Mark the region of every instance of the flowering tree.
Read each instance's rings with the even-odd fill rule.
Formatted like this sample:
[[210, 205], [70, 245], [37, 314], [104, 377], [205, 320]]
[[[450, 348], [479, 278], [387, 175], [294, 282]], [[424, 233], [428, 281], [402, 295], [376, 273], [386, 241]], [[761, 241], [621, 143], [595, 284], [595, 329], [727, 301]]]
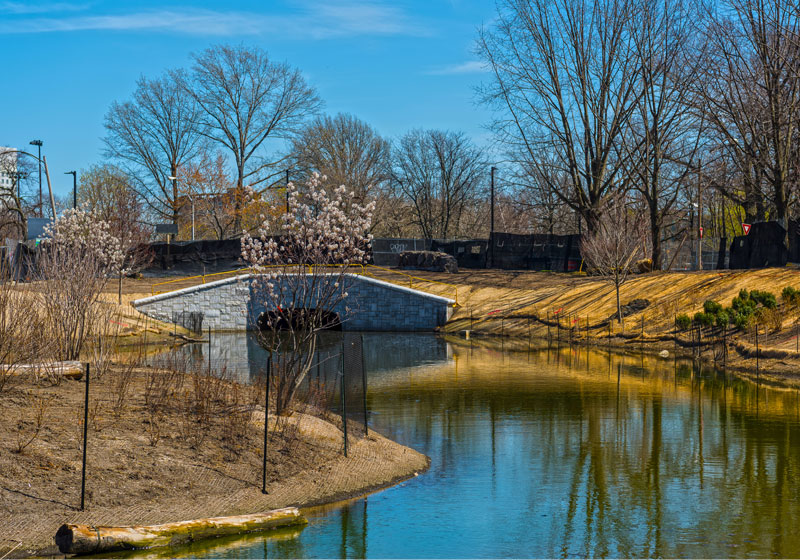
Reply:
[[39, 293], [52, 335], [56, 353], [60, 359], [67, 360], [77, 359], [85, 341], [92, 329], [93, 308], [112, 273], [123, 273], [124, 252], [119, 239], [111, 233], [111, 225], [106, 221], [98, 219], [95, 214], [82, 207], [67, 210], [45, 230], [47, 237], [39, 256], [38, 269], [43, 286]]
[[[355, 310], [346, 305], [347, 291], [352, 282], [351, 266], [366, 263], [372, 236], [368, 233], [372, 222], [374, 203], [360, 204], [354, 194], [341, 185], [330, 196], [322, 186], [323, 177], [316, 173], [311, 176], [301, 193], [291, 182], [288, 186], [288, 211], [283, 215], [282, 234], [271, 236], [267, 215], [261, 215], [262, 223], [254, 237], [246, 233], [242, 239], [242, 256], [254, 270], [254, 303], [263, 305], [265, 311], [258, 320], [259, 342], [272, 352], [274, 359], [278, 415], [287, 413], [299, 386], [313, 363], [318, 333], [322, 330], [339, 327]], [[251, 190], [248, 194], [249, 203], [257, 202], [260, 197]]]

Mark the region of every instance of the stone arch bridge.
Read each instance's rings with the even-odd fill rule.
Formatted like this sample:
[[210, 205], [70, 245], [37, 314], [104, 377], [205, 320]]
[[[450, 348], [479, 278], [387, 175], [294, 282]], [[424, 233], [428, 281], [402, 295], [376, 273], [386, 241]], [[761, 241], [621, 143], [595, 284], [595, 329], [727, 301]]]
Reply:
[[[430, 331], [444, 325], [451, 317], [456, 301], [447, 298], [358, 274], [344, 274], [347, 278], [347, 296], [336, 309], [328, 310], [344, 318], [342, 330], [385, 331]], [[255, 279], [251, 273], [143, 298], [132, 302], [133, 306], [142, 313], [157, 320], [173, 323], [195, 330], [241, 331], [254, 329], [259, 316], [267, 310], [253, 295], [258, 288], [254, 287]], [[344, 309], [345, 305], [353, 311], [348, 312]]]

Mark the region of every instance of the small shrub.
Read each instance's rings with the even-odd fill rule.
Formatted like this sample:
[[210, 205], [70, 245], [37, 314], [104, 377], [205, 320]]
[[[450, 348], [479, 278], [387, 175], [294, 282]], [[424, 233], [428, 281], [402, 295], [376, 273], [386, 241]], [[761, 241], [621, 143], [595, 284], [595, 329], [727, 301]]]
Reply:
[[742, 330], [746, 330], [750, 324], [751, 315], [749, 314], [736, 313], [733, 317], [733, 323], [735, 327]]
[[770, 292], [765, 291], [754, 290], [750, 292], [750, 299], [768, 309], [777, 309], [777, 301], [775, 295]]
[[678, 314], [675, 320], [677, 328], [684, 331], [689, 329], [691, 325], [691, 318], [686, 314]]
[[727, 327], [730, 318], [728, 313], [723, 310], [719, 310], [715, 315], [715, 325], [719, 328], [723, 328]]
[[706, 327], [711, 326], [714, 322], [715, 316], [708, 313], [699, 312], [694, 315], [694, 321], [702, 326]]
[[707, 314], [716, 315], [722, 311], [723, 311], [723, 306], [717, 302], [710, 300], [706, 300], [703, 305], [704, 312]]
[[800, 291], [790, 286], [788, 286], [783, 289], [781, 294], [784, 304], [788, 306], [796, 306], [800, 305]]

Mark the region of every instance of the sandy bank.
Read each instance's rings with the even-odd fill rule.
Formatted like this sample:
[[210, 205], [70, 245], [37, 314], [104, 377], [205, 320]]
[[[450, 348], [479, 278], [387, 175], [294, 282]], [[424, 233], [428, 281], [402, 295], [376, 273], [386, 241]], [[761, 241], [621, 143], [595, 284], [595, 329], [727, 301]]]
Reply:
[[[342, 433], [336, 418], [300, 413], [277, 423], [271, 415], [267, 494], [261, 494], [264, 407], [250, 407], [245, 417], [223, 413], [258, 399], [259, 388], [228, 385], [217, 391], [213, 417], [201, 425], [182, 408], [196, 389], [187, 378], [154, 417], [144, 401], [148, 377], [144, 370], [136, 371], [121, 411], [114, 410], [114, 395], [119, 385], [119, 367], [99, 380], [92, 380], [89, 431], [86, 511], [79, 512], [80, 490], [83, 382], [66, 380], [55, 386], [41, 386], [26, 378], [0, 396], [3, 413], [0, 417], [0, 557], [19, 557], [56, 553], [53, 538], [62, 522], [101, 525], [157, 524], [204, 517], [247, 514], [289, 506], [310, 506], [356, 496], [414, 476], [428, 467], [427, 457], [371, 431], [366, 438], [360, 425], [350, 429], [349, 457], [342, 455]], [[45, 406], [44, 420], [38, 436], [20, 453], [16, 448], [35, 431], [36, 411]]]

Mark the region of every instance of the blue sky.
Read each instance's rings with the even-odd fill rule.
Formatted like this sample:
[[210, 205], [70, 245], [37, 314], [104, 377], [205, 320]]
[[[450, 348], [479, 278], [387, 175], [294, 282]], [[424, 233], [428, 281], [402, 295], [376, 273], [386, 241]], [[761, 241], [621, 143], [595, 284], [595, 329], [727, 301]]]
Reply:
[[140, 75], [154, 77], [166, 69], [190, 65], [190, 55], [216, 43], [256, 45], [266, 50], [273, 59], [287, 62], [300, 69], [325, 101], [325, 113], [349, 112], [366, 121], [388, 138], [418, 127], [463, 130], [483, 146], [490, 141], [485, 128], [491, 113], [477, 104], [473, 88], [487, 77], [473, 51], [477, 27], [490, 23], [495, 13], [494, 3], [486, 0], [351, 0], [239, 1], [219, 2], [192, 0], [140, 1], [68, 0], [64, 1], [0, 0], [0, 36], [5, 54], [0, 99], [0, 144], [26, 148], [33, 138], [42, 139], [56, 192], [62, 194], [71, 189], [71, 178], [62, 172], [86, 167], [102, 159], [103, 116], [112, 101], [127, 99]]

